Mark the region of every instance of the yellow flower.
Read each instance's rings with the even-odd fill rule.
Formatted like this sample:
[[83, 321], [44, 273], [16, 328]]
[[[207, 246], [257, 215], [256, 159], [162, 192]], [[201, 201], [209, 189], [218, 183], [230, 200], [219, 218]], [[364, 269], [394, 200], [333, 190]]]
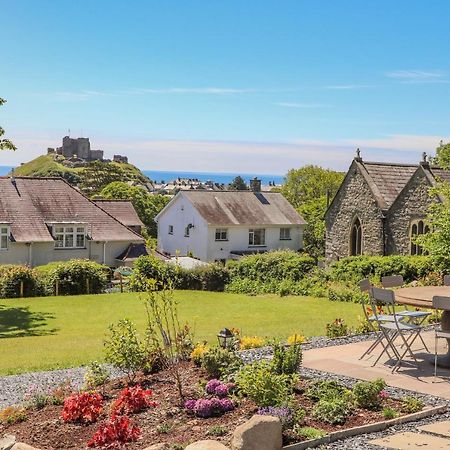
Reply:
[[289, 336], [287, 340], [287, 343], [290, 345], [296, 344], [300, 344], [306, 341], [306, 337], [300, 334], [294, 334], [290, 336]]
[[265, 342], [263, 338], [255, 336], [251, 337], [247, 336], [245, 336], [240, 339], [240, 349], [243, 350], [247, 349], [258, 348], [263, 346]]
[[200, 365], [202, 361], [204, 355], [209, 349], [209, 348], [206, 344], [202, 343], [203, 344], [197, 344], [193, 350], [190, 355], [190, 357], [192, 360], [196, 365]]

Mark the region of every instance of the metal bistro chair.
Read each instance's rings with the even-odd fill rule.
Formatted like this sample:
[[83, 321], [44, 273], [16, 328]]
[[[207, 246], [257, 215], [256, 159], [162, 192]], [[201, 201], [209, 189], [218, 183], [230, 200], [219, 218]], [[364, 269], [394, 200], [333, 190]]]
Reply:
[[[372, 311], [377, 308], [377, 305], [373, 303], [371, 295], [371, 291], [372, 285], [368, 279], [364, 279], [359, 282], [360, 291], [368, 294], [369, 298], [369, 302], [366, 302], [364, 296], [361, 302], [365, 319], [366, 319], [372, 332], [377, 333], [375, 341], [371, 344], [367, 350], [361, 355], [359, 359], [363, 359], [367, 355], [373, 352], [378, 345], [382, 345], [383, 348], [387, 353], [390, 358], [390, 354], [383, 341], [384, 337], [383, 333], [375, 326], [375, 323], [378, 323], [378, 320], [385, 321], [392, 321], [394, 320], [393, 316], [389, 315], [380, 314], [376, 315]], [[370, 307], [372, 314], [369, 314], [368, 309]]]
[[[392, 371], [393, 372], [398, 368], [408, 353], [417, 364], [417, 360], [411, 348], [417, 337], [419, 337], [423, 327], [412, 323], [403, 322], [401, 315], [396, 314], [395, 309], [395, 295], [392, 290], [377, 288], [371, 288], [373, 300], [384, 305], [393, 312], [394, 322], [387, 322], [379, 321], [378, 324], [387, 342], [386, 348], [390, 347], [397, 359]], [[396, 347], [395, 340], [400, 336], [403, 344], [398, 348]], [[377, 363], [385, 351], [383, 350], [373, 365]], [[374, 315], [377, 315], [376, 310]], [[402, 350], [403, 346], [406, 349]]]
[[[405, 305], [405, 309], [399, 311], [398, 310], [396, 314], [403, 316], [411, 323], [417, 325], [421, 325], [430, 314], [431, 316], [431, 312], [427, 311], [408, 310]], [[400, 275], [394, 275], [392, 276], [385, 276], [381, 278], [382, 286], [385, 288], [401, 287], [404, 283], [403, 277]], [[419, 334], [419, 338], [424, 346], [425, 350], [429, 352], [428, 348], [422, 337]]]
[[[436, 379], [437, 373], [437, 344], [439, 338], [450, 339], [450, 331], [442, 331], [440, 324], [436, 324], [435, 329], [435, 337], [434, 360], [434, 376]], [[437, 310], [449, 309], [450, 305], [450, 297], [440, 296], [434, 296], [432, 300], [433, 308]]]

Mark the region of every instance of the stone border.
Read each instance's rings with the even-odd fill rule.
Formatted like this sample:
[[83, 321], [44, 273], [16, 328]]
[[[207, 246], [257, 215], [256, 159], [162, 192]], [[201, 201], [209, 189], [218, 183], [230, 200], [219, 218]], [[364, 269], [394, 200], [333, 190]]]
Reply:
[[331, 433], [321, 438], [314, 439], [284, 446], [282, 450], [303, 450], [316, 447], [320, 445], [327, 444], [340, 440], [358, 435], [359, 435], [381, 431], [389, 427], [415, 421], [448, 411], [447, 410], [447, 405], [443, 405], [439, 406], [426, 408], [421, 411], [396, 418], [388, 420], [360, 426], [334, 432]]

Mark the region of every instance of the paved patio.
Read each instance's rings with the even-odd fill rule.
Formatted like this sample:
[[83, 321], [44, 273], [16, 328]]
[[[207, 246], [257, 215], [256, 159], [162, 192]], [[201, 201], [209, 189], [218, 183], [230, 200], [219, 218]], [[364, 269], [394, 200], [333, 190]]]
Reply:
[[[409, 357], [397, 372], [391, 373], [392, 363], [385, 354], [376, 365], [372, 366], [381, 351], [381, 345], [370, 355], [361, 360], [359, 358], [370, 345], [372, 341], [367, 341], [350, 344], [303, 351], [303, 366], [309, 368], [343, 375], [359, 379], [370, 380], [381, 377], [391, 386], [415, 391], [445, 398], [450, 400], [450, 369], [444, 369], [438, 368], [438, 378], [434, 379], [433, 370], [434, 356], [427, 353], [420, 341], [413, 345], [414, 353], [418, 360], [418, 365]], [[430, 352], [434, 352], [434, 332], [430, 331], [422, 334]], [[438, 342], [438, 353], [445, 353], [447, 349], [447, 342], [441, 338]]]

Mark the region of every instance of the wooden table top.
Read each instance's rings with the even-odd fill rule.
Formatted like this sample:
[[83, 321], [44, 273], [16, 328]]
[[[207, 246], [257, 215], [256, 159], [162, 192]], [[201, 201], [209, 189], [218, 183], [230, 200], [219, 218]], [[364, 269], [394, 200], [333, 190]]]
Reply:
[[[395, 290], [396, 302], [403, 304], [418, 307], [432, 308], [432, 300], [433, 296], [443, 296], [450, 297], [450, 286], [420, 286], [418, 287], [409, 287], [397, 289]], [[450, 309], [450, 301], [449, 303], [449, 311]]]

